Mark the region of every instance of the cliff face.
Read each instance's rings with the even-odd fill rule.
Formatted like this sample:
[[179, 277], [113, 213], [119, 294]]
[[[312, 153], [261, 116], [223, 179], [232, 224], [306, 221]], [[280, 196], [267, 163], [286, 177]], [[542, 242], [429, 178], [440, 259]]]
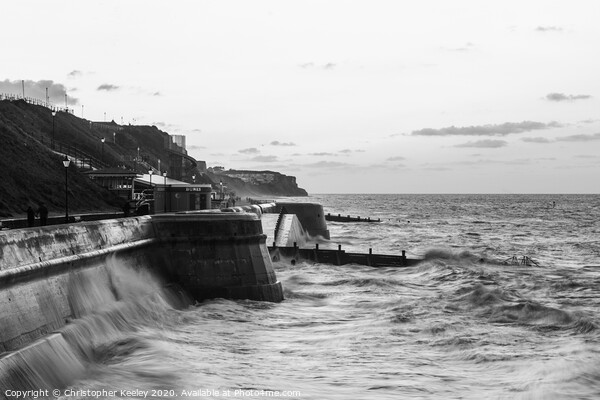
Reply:
[[255, 196], [308, 196], [306, 190], [298, 187], [295, 177], [282, 174], [278, 172], [270, 171], [229, 170], [218, 173], [209, 173], [210, 179], [218, 185], [221, 180], [226, 187], [226, 193], [234, 192], [238, 196], [242, 197]]

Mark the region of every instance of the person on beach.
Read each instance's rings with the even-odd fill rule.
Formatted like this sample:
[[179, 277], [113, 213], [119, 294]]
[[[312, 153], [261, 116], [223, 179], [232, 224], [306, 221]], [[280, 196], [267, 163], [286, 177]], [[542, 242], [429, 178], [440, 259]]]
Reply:
[[122, 207], [123, 212], [125, 217], [129, 217], [131, 208], [129, 201], [125, 201]]
[[40, 226], [44, 226], [47, 225], [48, 211], [49, 210], [45, 207], [45, 203], [41, 202], [39, 207], [37, 211], [38, 216], [39, 214], [40, 220]]
[[27, 210], [27, 217], [28, 227], [33, 227], [35, 224], [35, 212], [31, 206], [32, 205], [30, 205]]

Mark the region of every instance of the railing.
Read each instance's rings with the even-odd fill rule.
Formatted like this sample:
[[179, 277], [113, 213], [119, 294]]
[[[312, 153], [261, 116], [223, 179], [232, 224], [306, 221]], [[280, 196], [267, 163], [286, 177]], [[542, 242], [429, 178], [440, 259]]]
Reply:
[[0, 100], [14, 101], [23, 100], [29, 104], [41, 106], [45, 107], [53, 111], [60, 111], [67, 112], [74, 115], [74, 110], [67, 107], [59, 107], [50, 102], [43, 100], [31, 97], [24, 97], [20, 95], [17, 95], [5, 93], [0, 93]]
[[106, 168], [108, 164], [86, 153], [77, 147], [70, 144], [63, 143], [58, 141], [52, 141], [41, 137], [41, 143], [53, 151], [57, 153], [65, 155], [74, 161], [76, 166], [82, 169], [95, 169]]

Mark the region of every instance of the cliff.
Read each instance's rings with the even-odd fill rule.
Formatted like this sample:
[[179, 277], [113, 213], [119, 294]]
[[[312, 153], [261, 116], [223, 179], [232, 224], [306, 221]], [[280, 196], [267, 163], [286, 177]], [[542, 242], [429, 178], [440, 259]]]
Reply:
[[235, 193], [235, 195], [241, 197], [264, 196], [291, 196], [296, 197], [309, 195], [305, 189], [299, 188], [295, 177], [282, 174], [278, 172], [270, 171], [227, 170], [216, 173], [208, 173], [209, 178], [218, 185], [221, 180], [226, 187], [226, 193]]

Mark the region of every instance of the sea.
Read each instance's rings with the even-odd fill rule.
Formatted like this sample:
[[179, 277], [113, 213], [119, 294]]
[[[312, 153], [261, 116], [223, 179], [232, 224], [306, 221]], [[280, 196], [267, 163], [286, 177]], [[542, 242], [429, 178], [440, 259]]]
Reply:
[[[359, 265], [340, 266], [283, 259], [273, 264], [286, 298], [282, 303], [218, 299], [192, 304], [182, 309], [174, 309], [159, 295], [149, 298], [130, 297], [131, 306], [113, 317], [98, 317], [85, 340], [94, 343], [93, 361], [86, 364], [85, 372], [57, 397], [63, 399], [93, 398], [304, 399], [600, 399], [600, 195], [472, 195], [322, 194], [294, 200], [321, 203], [326, 213], [366, 217], [380, 221], [369, 223], [328, 223], [331, 239], [311, 238], [323, 248], [340, 246], [347, 251], [398, 255], [405, 249], [407, 257], [423, 259], [415, 266], [400, 268], [375, 268]], [[136, 285], [156, 285], [148, 278], [137, 279]]]

